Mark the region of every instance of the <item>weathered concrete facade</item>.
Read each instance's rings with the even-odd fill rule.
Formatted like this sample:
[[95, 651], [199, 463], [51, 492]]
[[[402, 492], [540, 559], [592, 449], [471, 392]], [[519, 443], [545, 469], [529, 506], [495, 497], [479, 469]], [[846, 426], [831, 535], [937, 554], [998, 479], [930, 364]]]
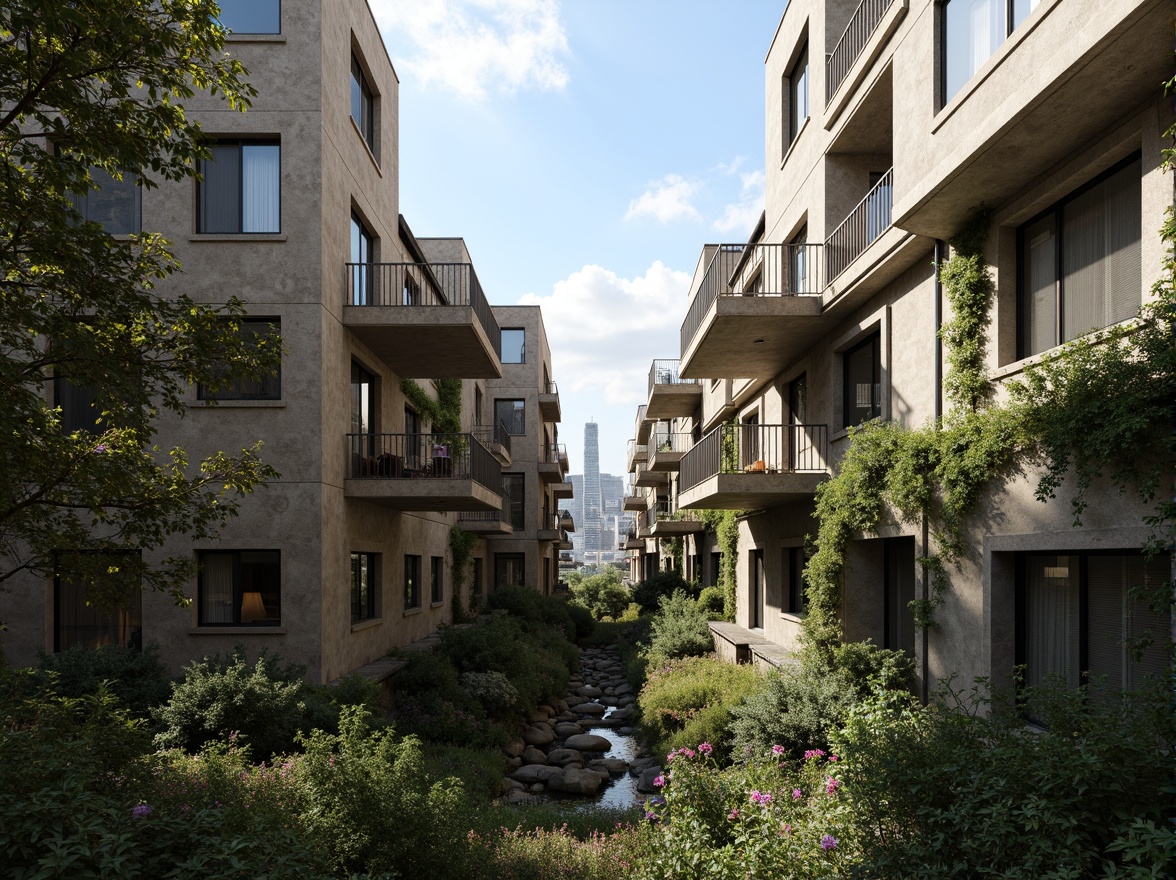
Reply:
[[[143, 230], [159, 231], [171, 240], [184, 272], [168, 284], [202, 302], [223, 303], [231, 294], [245, 300], [249, 315], [278, 323], [285, 348], [278, 395], [272, 399], [202, 401], [192, 388], [186, 417], [162, 419], [160, 446], [183, 446], [193, 462], [217, 450], [238, 450], [263, 440], [263, 456], [282, 476], [244, 502], [217, 542], [197, 545], [177, 538], [157, 555], [258, 551], [280, 564], [280, 586], [265, 593], [265, 617], [247, 618], [242, 606], [260, 594], [236, 574], [223, 626], [201, 622], [202, 581], [190, 585], [191, 606], [178, 608], [164, 595], [143, 595], [139, 641], [158, 643], [169, 667], [241, 644], [252, 654], [267, 648], [306, 666], [311, 680], [330, 681], [426, 635], [452, 619], [454, 582], [448, 537], [461, 509], [495, 510], [502, 506], [497, 464], [490, 459], [473, 478], [448, 457], [481, 445], [476, 437], [429, 436], [435, 428], [402, 389], [402, 379], [412, 378], [435, 399], [434, 378], [462, 378], [462, 430], [471, 432], [481, 421], [474, 409], [488, 378], [502, 375], [496, 329], [474, 273], [462, 239], [415, 239], [399, 212], [398, 79], [365, 0], [284, 0], [277, 33], [230, 35], [227, 50], [242, 60], [258, 93], [249, 112], [232, 112], [211, 96], [197, 97], [187, 107], [207, 133], [224, 142], [278, 144], [280, 152], [280, 224], [274, 232], [203, 233], [195, 181], [165, 184], [142, 194]], [[0, 597], [0, 618], [10, 626], [2, 645], [10, 663], [36, 662], [37, 650], [52, 651], [61, 643], [54, 582], [20, 584]], [[353, 77], [357, 68], [365, 86], [370, 137], [353, 117]], [[535, 308], [536, 341], [549, 374], [550, 357]], [[361, 563], [366, 577], [357, 612], [354, 569]], [[536, 485], [536, 454], [517, 462]], [[409, 276], [422, 279], [424, 299], [409, 298]], [[355, 254], [356, 223], [367, 235], [367, 251]], [[388, 361], [388, 351], [410, 358], [398, 371]], [[538, 396], [537, 348], [529, 393]], [[458, 601], [464, 608], [471, 585], [468, 576]], [[453, 368], [460, 363], [481, 364], [477, 373]], [[404, 453], [432, 443], [432, 455]], [[389, 344], [408, 335], [417, 347]], [[438, 589], [432, 587], [435, 563], [442, 577]], [[529, 571], [528, 584], [541, 587], [539, 576]], [[407, 588], [415, 557], [417, 583]], [[484, 544], [473, 554], [487, 564]], [[371, 289], [358, 290], [360, 271]], [[356, 399], [364, 396], [360, 428]]]
[[[815, 531], [812, 500], [799, 481], [802, 473], [826, 473], [848, 449], [847, 427], [872, 416], [917, 428], [944, 413], [944, 361], [936, 330], [950, 315], [936, 282], [934, 261], [949, 256], [946, 244], [982, 202], [994, 212], [985, 254], [997, 289], [987, 343], [988, 368], [1000, 393], [1035, 357], [1026, 354], [1029, 227], [1107, 181], [1125, 195], [1118, 225], [1142, 230], [1130, 259], [1135, 309], [1160, 275], [1164, 248], [1157, 233], [1173, 200], [1173, 183], [1161, 173], [1162, 133], [1173, 121], [1160, 84], [1171, 74], [1172, 5], [1154, 0], [1016, 3], [1018, 21], [985, 0], [791, 0], [766, 57], [766, 215], [747, 244], [704, 247], [683, 326], [680, 375], [703, 386], [697, 411], [672, 430], [693, 432], [696, 443], [665, 493], [673, 509], [727, 508], [747, 511], [740, 521], [736, 623], [781, 646], [795, 648], [803, 617], [795, 585], [804, 536]], [[1047, 553], [1085, 571], [1089, 560], [1136, 556], [1146, 536], [1145, 505], [1106, 486], [1095, 488], [1081, 526], [1075, 527], [1066, 486], [1046, 504], [1033, 497], [1038, 475], [1031, 470], [992, 486], [965, 528], [965, 554], [954, 568], [933, 630], [916, 630], [905, 603], [925, 590], [916, 557], [926, 552], [921, 531], [896, 524], [850, 543], [841, 608], [847, 637], [910, 650], [925, 686], [949, 675], [1003, 677], [1026, 659], [1025, 634], [1041, 611], [1026, 606], [1026, 565]], [[724, 422], [737, 422], [720, 462], [716, 435], [709, 480], [695, 481], [709, 433]], [[1084, 627], [1093, 627], [1097, 613], [1083, 594]], [[854, 371], [874, 351], [873, 379]], [[687, 559], [712, 538], [689, 536]], [[709, 565], [685, 572], [712, 584]], [[981, 6], [996, 17], [958, 15]]]

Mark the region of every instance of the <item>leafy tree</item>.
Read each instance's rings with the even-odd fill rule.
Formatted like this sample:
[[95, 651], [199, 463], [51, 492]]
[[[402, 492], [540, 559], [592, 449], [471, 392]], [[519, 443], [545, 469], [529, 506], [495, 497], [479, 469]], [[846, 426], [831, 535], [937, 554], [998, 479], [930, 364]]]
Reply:
[[619, 619], [631, 601], [630, 591], [624, 587], [620, 572], [612, 568], [606, 568], [602, 572], [579, 578], [578, 582], [570, 584], [570, 591], [574, 600], [579, 604], [588, 609], [596, 619], [610, 618]]
[[[222, 306], [200, 305], [179, 291], [178, 266], [164, 237], [150, 233], [113, 237], [82, 217], [75, 204], [109, 175], [120, 181], [131, 175], [143, 189], [195, 176], [199, 158], [209, 155], [198, 124], [185, 114], [184, 102], [200, 93], [220, 96], [234, 109], [245, 110], [253, 93], [240, 64], [223, 53], [224, 35], [212, 0], [10, 0], [0, 6], [0, 410], [0, 586], [23, 572], [44, 575], [55, 570], [89, 586], [91, 599], [113, 601], [135, 586], [171, 591], [179, 600], [192, 573], [192, 560], [175, 557], [153, 565], [133, 552], [158, 548], [173, 534], [211, 538], [236, 511], [239, 498], [277, 473], [259, 460], [257, 447], [232, 455], [219, 453], [192, 465], [183, 449], [162, 450], [154, 445], [160, 411], [184, 412], [184, 397], [194, 382], [221, 390], [236, 377], [260, 378], [276, 371], [281, 353], [277, 337], [246, 340], [238, 335], [242, 303], [234, 298]], [[55, 378], [93, 395], [94, 430], [66, 432], [50, 391]]]

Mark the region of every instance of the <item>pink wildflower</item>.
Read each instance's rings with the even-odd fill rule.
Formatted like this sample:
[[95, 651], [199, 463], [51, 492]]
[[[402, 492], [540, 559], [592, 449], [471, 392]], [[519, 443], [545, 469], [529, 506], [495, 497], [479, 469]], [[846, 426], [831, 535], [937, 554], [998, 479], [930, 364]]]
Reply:
[[792, 800], [796, 801], [802, 798], [802, 793], [801, 789], [797, 788], [792, 791]]
[[659, 788], [663, 787], [666, 783], [665, 779], [662, 775], [658, 775], [653, 781], [653, 786]]
[[804, 759], [807, 760], [824, 756], [826, 753], [820, 749], [815, 749], [811, 750], [806, 750], [804, 754]]
[[772, 746], [772, 754], [775, 756], [779, 756], [785, 752], [785, 750], [783, 746], [777, 744]]
[[828, 851], [836, 848], [839, 842], [836, 838], [826, 833], [821, 839], [820, 843], [820, 847], [827, 852]]
[[827, 777], [826, 784], [826, 793], [830, 795], [834, 794], [840, 785], [840, 781], [832, 777]]
[[713, 750], [713, 746], [708, 742], [704, 742], [698, 745], [698, 752], [703, 755], [707, 755], [711, 754]]
[[728, 815], [727, 818], [732, 820], [737, 819], [739, 814], [737, 809], [732, 809]]

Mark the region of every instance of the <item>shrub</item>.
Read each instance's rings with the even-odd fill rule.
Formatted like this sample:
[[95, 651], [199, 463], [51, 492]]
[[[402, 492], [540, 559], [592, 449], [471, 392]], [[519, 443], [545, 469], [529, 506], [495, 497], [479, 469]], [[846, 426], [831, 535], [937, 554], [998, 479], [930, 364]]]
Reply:
[[596, 623], [591, 611], [584, 607], [573, 603], [568, 603], [566, 607], [570, 618], [575, 629], [574, 641], [579, 643], [591, 636]]
[[697, 585], [690, 584], [676, 571], [660, 571], [647, 580], [641, 581], [633, 591], [633, 599], [640, 605], [643, 612], [650, 613], [656, 611], [662, 598], [669, 597], [674, 593], [680, 591], [695, 598], [699, 595]]
[[141, 650], [118, 646], [106, 646], [95, 648], [77, 646], [58, 653], [40, 656], [40, 669], [53, 675], [53, 690], [62, 696], [75, 697], [96, 693], [104, 682], [112, 694], [135, 716], [147, 718], [152, 708], [164, 702], [170, 694], [169, 675], [159, 657], [158, 645], [150, 644]]
[[490, 595], [489, 604], [491, 608], [504, 610], [521, 621], [531, 625], [542, 624], [560, 630], [570, 641], [576, 638], [576, 627], [569, 612], [567, 602], [562, 598], [545, 596], [530, 588], [514, 585], [497, 587]]
[[662, 597], [659, 603], [659, 610], [652, 620], [651, 627], [650, 653], [657, 658], [675, 659], [688, 656], [699, 656], [714, 651], [714, 642], [706, 618], [699, 610], [695, 601], [684, 592], [678, 591], [667, 597]]
[[518, 705], [519, 696], [518, 692], [505, 675], [498, 671], [480, 672], [469, 671], [461, 674], [460, 681], [462, 687], [470, 697], [478, 702], [489, 716], [498, 717], [506, 715]]
[[699, 611], [706, 616], [708, 620], [724, 620], [724, 592], [719, 586], [708, 586], [701, 590], [698, 597], [697, 604]]
[[843, 723], [858, 696], [841, 675], [811, 675], [797, 667], [788, 667], [768, 674], [759, 690], [749, 696], [745, 702], [732, 710], [730, 728], [733, 741], [733, 756], [738, 760], [754, 756], [761, 757], [774, 745], [780, 745], [791, 757], [798, 757], [806, 750], [829, 748], [829, 735]]
[[622, 583], [620, 571], [610, 567], [602, 573], [583, 578], [571, 587], [571, 593], [576, 603], [588, 609], [596, 620], [617, 619], [623, 615], [630, 602], [631, 593]]
[[[1173, 722], [1164, 693], [1120, 695], [1067, 687], [993, 693], [983, 685], [967, 695], [948, 691], [926, 708], [909, 696], [895, 693], [869, 699], [854, 709], [844, 730], [835, 737], [844, 759], [843, 778], [856, 803], [856, 822], [870, 831], [863, 874], [881, 878], [923, 878], [978, 875], [1051, 877], [1132, 876], [1134, 856], [1124, 844], [1135, 834], [1137, 847], [1151, 848], [1144, 831], [1147, 822], [1160, 823], [1165, 815], [1165, 785], [1172, 760]], [[1030, 729], [1024, 720], [1025, 705], [1039, 712], [1043, 729]], [[1151, 855], [1158, 861], [1164, 855], [1161, 848]]]
[[304, 807], [302, 818], [308, 833], [337, 871], [412, 877], [433, 876], [440, 865], [457, 872], [462, 863], [468, 808], [460, 782], [451, 778], [433, 783], [425, 772], [419, 742], [411, 737], [397, 741], [390, 729], [370, 730], [367, 711], [357, 706], [343, 709], [338, 735], [317, 731], [301, 739], [305, 754], [294, 765]]
[[468, 875], [471, 880], [611, 880], [631, 874], [634, 866], [647, 858], [655, 839], [649, 828], [617, 824], [610, 834], [594, 833], [583, 840], [564, 826], [551, 829], [520, 824], [512, 830], [505, 827], [486, 833], [470, 832], [469, 841], [477, 867]]
[[708, 741], [722, 754], [727, 754], [730, 739], [728, 731], [731, 710], [756, 690], [761, 676], [752, 666], [725, 663], [713, 657], [694, 657], [670, 662], [653, 670], [640, 694], [638, 702], [642, 715], [642, 728], [645, 739], [663, 753], [681, 746]]

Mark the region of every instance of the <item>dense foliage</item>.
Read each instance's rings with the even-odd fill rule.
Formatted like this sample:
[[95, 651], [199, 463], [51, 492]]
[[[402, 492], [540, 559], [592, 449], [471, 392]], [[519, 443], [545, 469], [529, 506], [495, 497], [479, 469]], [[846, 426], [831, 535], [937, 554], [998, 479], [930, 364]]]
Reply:
[[707, 654], [714, 650], [714, 643], [706, 617], [695, 600], [682, 591], [677, 591], [660, 599], [657, 613], [652, 618], [649, 651], [653, 662]]
[[678, 570], [658, 571], [650, 577], [638, 583], [633, 592], [633, 599], [640, 607], [642, 613], [652, 613], [657, 611], [662, 600], [677, 592], [687, 594], [693, 598], [697, 598], [699, 591], [698, 584], [687, 583]]
[[621, 573], [611, 566], [598, 573], [572, 579], [570, 583], [570, 594], [574, 604], [589, 610], [595, 620], [620, 620], [632, 600], [632, 595], [623, 583]]

